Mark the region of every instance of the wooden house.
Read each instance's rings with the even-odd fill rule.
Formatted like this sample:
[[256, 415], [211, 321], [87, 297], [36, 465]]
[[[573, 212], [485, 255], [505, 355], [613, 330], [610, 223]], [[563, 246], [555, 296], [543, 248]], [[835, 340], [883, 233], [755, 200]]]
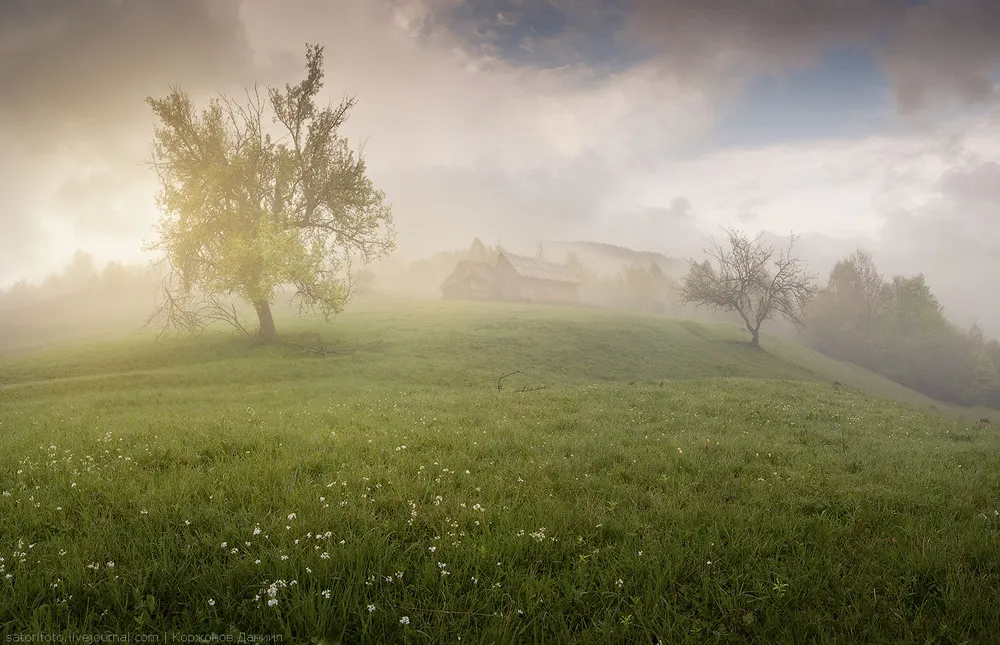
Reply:
[[580, 282], [567, 266], [548, 262], [542, 259], [522, 256], [504, 252], [500, 254], [496, 267], [502, 298], [535, 302], [549, 302], [572, 303], [578, 302]]
[[440, 287], [446, 299], [496, 299], [500, 297], [500, 291], [495, 268], [487, 263], [461, 260]]
[[580, 282], [567, 266], [548, 262], [541, 259], [501, 252], [495, 266], [479, 262], [460, 261], [441, 287], [445, 298], [478, 299], [497, 299], [538, 302], [575, 303], [579, 301]]

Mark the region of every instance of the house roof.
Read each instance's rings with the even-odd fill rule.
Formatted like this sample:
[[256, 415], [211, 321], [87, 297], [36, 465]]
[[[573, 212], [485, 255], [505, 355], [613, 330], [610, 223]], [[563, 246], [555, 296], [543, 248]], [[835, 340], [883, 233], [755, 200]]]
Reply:
[[526, 278], [559, 282], [579, 284], [579, 280], [566, 265], [552, 263], [541, 259], [517, 255], [504, 252], [502, 254], [520, 276]]
[[496, 271], [494, 267], [488, 263], [465, 260], [460, 260], [453, 271], [449, 275], [441, 285], [442, 289], [446, 288], [470, 275], [477, 276], [485, 280], [492, 281], [496, 279]]

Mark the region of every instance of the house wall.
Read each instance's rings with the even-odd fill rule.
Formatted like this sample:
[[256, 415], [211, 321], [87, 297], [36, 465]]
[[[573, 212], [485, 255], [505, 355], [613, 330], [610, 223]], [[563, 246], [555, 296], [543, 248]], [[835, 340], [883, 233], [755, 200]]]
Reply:
[[495, 286], [493, 282], [489, 280], [486, 280], [478, 276], [471, 276], [470, 281], [469, 288], [474, 297], [486, 299], [491, 298], [495, 296]]
[[502, 256], [498, 261], [497, 270], [499, 296], [504, 299], [517, 300], [524, 298], [523, 289], [523, 280], [506, 258]]
[[452, 299], [489, 299], [493, 297], [492, 286], [488, 281], [481, 280], [473, 276], [465, 276], [461, 281], [457, 282], [442, 290], [445, 298]]
[[441, 290], [445, 299], [464, 299], [469, 297], [469, 292], [466, 284], [455, 284]]

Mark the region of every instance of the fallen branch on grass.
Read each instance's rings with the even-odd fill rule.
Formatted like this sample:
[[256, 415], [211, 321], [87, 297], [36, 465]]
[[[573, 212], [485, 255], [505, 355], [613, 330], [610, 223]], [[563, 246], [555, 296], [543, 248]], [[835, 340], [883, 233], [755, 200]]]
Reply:
[[[547, 385], [541, 384], [542, 385], [527, 386], [527, 385], [512, 391], [519, 393], [524, 393], [537, 391], [545, 389]], [[518, 374], [522, 374], [522, 370], [515, 370], [499, 377], [497, 384], [498, 392], [502, 390], [502, 381], [506, 378]]]
[[289, 349], [284, 355], [284, 358], [297, 352], [305, 352], [320, 357], [353, 355], [363, 351], [377, 350], [384, 345], [384, 341], [375, 341], [361, 345], [350, 347], [332, 347], [323, 342], [321, 338], [315, 334], [309, 334], [315, 337], [315, 343], [311, 345], [300, 344], [289, 341], [283, 341], [281, 344]]
[[497, 386], [498, 392], [502, 390], [502, 381], [503, 379], [516, 374], [522, 374], [521, 370], [516, 370], [509, 373], [500, 376], [497, 382]]

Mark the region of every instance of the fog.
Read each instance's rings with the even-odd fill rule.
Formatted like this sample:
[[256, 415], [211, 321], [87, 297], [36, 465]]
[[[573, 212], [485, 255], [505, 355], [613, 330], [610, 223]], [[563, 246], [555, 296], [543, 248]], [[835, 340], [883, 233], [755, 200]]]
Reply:
[[[216, 92], [237, 92], [250, 83], [278, 84], [299, 79], [305, 42], [326, 46], [326, 99], [355, 95], [359, 101], [344, 131], [355, 145], [364, 142], [371, 176], [393, 205], [399, 249], [381, 271], [409, 271], [415, 261], [467, 247], [474, 237], [532, 256], [539, 243], [600, 242], [675, 258], [699, 257], [706, 238], [733, 224], [782, 244], [793, 231], [801, 236], [797, 248], [823, 280], [836, 261], [863, 246], [885, 275], [923, 273], [951, 320], [964, 327], [976, 320], [988, 335], [1000, 337], [1000, 241], [1000, 101], [1000, 4], [989, 0], [868, 1], [792, 0], [756, 4], [737, 0], [519, 0], [363, 0], [325, 1], [149, 0], [7, 0], [0, 9], [0, 289], [8, 290], [21, 278], [35, 285], [64, 270], [79, 249], [91, 254], [98, 273], [110, 260], [141, 267], [156, 258], [140, 250], [154, 236], [156, 179], [147, 164], [154, 120], [144, 99], [178, 85], [202, 101]], [[72, 328], [106, 306], [86, 297], [59, 310], [34, 309], [34, 316]], [[2, 333], [36, 320], [6, 297]], [[119, 319], [141, 320], [140, 299], [117, 297], [110, 301], [128, 304]]]

